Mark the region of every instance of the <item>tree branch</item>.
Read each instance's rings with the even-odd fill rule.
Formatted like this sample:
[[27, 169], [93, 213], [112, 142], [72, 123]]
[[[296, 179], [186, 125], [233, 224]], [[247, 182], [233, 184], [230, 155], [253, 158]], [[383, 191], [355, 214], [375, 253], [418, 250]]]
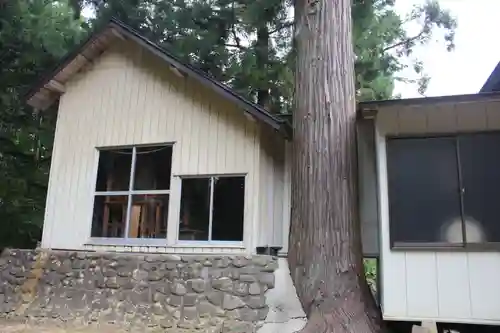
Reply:
[[420, 33], [412, 37], [408, 38], [404, 40], [389, 46], [382, 49], [382, 52], [385, 52], [391, 49], [407, 44], [412, 42], [422, 37], [425, 32], [425, 30], [422, 30]]
[[286, 22], [282, 24], [275, 29], [269, 32], [269, 35], [273, 34], [283, 29], [291, 27], [296, 23], [293, 21], [289, 21], [291, 22]]
[[247, 47], [236, 44], [231, 44], [225, 43], [224, 46], [229, 47], [238, 48], [242, 50], [247, 50]]
[[[236, 17], [234, 1], [232, 3], [232, 7], [233, 21], [231, 27], [232, 32], [234, 36], [235, 41], [237, 46], [235, 46], [241, 49], [240, 40], [238, 36], [237, 35], [235, 27]], [[230, 45], [225, 45], [228, 46]]]

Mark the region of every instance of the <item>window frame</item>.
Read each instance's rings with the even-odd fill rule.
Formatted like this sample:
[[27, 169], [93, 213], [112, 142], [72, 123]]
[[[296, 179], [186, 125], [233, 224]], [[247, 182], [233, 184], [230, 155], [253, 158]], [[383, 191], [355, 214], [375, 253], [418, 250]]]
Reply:
[[[228, 173], [226, 174], [211, 174], [189, 175], [176, 175], [180, 179], [179, 194], [179, 209], [174, 222], [176, 223], [175, 241], [177, 246], [183, 247], [187, 246], [204, 247], [219, 247], [242, 248], [244, 247], [245, 233], [245, 215], [247, 207], [246, 203], [247, 179], [248, 173]], [[214, 192], [214, 177], [224, 178], [239, 177], [244, 179], [245, 189], [244, 187], [243, 227], [242, 241], [223, 241], [211, 240], [212, 232]], [[209, 240], [180, 240], [179, 237], [180, 228], [179, 223], [181, 216], [181, 211], [180, 211], [182, 196], [182, 185], [184, 179], [210, 179], [210, 206], [209, 213], [210, 211], [209, 222]]]
[[[457, 181], [459, 189], [457, 194], [460, 202], [460, 212], [463, 242], [459, 243], [437, 242], [403, 242], [394, 240], [393, 231], [394, 221], [393, 223], [388, 209], [389, 236], [390, 249], [396, 251], [400, 250], [403, 251], [449, 251], [451, 250], [459, 252], [476, 252], [489, 251], [496, 252], [500, 251], [500, 242], [492, 242], [468, 243], [467, 239], [465, 223], [465, 212], [464, 191], [462, 175], [462, 169], [460, 157], [460, 142], [459, 138], [463, 136], [482, 134], [500, 134], [500, 130], [480, 130], [478, 131], [466, 131], [450, 133], [431, 133], [391, 135], [386, 135], [384, 142], [385, 150], [387, 153], [387, 147], [390, 140], [405, 139], [422, 139], [445, 138], [452, 138], [456, 141], [455, 150], [458, 177]], [[391, 200], [387, 186], [387, 204], [389, 209]], [[389, 179], [389, 174], [386, 167], [386, 182], [388, 185]], [[385, 160], [386, 166], [388, 161], [388, 157], [386, 152]]]
[[[99, 196], [127, 196], [127, 208], [125, 224], [124, 237], [91, 237], [91, 231], [93, 226], [92, 215], [90, 218], [90, 237], [86, 244], [93, 245], [153, 246], [167, 246], [168, 232], [165, 238], [133, 238], [129, 237], [130, 225], [130, 220], [133, 195], [146, 195], [151, 194], [168, 195], [168, 215], [170, 215], [172, 186], [173, 175], [171, 170], [169, 190], [134, 190], [134, 186], [137, 156], [137, 148], [153, 147], [168, 147], [172, 150], [171, 165], [173, 164], [173, 153], [174, 143], [155, 143], [151, 144], [123, 145], [100, 147], [96, 147], [97, 155], [94, 178], [94, 182], [92, 213], [95, 208], [95, 198]], [[119, 149], [132, 149], [131, 165], [130, 169], [128, 190], [124, 191], [97, 191], [97, 180], [99, 169], [99, 163], [102, 151], [116, 150]], [[167, 215], [167, 231], [170, 220]]]

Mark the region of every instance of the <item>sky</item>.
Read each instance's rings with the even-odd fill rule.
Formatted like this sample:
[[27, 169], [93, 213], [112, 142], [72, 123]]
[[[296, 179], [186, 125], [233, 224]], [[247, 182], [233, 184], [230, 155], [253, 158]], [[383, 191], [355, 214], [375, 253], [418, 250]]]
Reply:
[[[424, 62], [424, 69], [431, 79], [425, 96], [451, 95], [473, 93], [478, 92], [500, 59], [500, 44], [497, 40], [498, 23], [496, 23], [500, 14], [500, 0], [440, 0], [441, 7], [449, 9], [458, 22], [455, 40], [456, 47], [454, 51], [447, 52], [442, 39], [436, 38], [430, 44], [418, 47], [415, 55]], [[420, 97], [414, 85], [398, 83], [394, 92], [400, 93], [403, 98]], [[396, 0], [396, 10], [400, 13], [407, 13], [418, 0]]]

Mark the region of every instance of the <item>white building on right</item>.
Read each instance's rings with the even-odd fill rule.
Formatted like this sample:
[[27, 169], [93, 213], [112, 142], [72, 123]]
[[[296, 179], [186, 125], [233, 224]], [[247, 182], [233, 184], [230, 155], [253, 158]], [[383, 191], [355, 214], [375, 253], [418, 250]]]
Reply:
[[358, 146], [360, 180], [360, 205], [363, 230], [364, 246], [372, 246], [380, 259], [380, 300], [384, 319], [391, 321], [430, 321], [445, 323], [500, 325], [500, 92], [485, 92], [477, 94], [361, 103], [359, 107]]

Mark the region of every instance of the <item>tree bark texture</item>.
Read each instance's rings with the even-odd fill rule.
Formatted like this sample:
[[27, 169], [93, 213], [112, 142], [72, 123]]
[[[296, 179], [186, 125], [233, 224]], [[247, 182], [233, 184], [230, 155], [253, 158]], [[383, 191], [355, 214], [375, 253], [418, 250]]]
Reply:
[[292, 277], [300, 300], [309, 320], [302, 332], [369, 333], [381, 331], [380, 315], [364, 277], [357, 199], [357, 173], [356, 166], [354, 60], [351, 32], [351, 0], [296, 0], [295, 6], [297, 55], [294, 130], [292, 206], [289, 258]]

